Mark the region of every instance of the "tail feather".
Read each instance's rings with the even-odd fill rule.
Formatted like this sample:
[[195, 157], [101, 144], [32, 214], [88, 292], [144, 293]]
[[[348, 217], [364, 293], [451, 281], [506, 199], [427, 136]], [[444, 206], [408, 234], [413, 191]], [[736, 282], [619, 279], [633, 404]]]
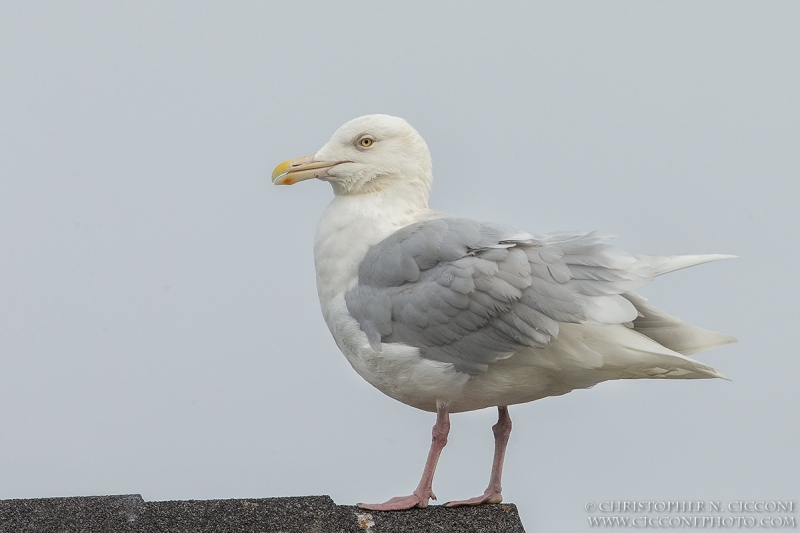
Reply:
[[604, 326], [564, 324], [557, 342], [537, 353], [537, 364], [543, 365], [552, 357], [551, 365], [559, 370], [555, 378], [574, 388], [584, 388], [603, 381], [615, 379], [692, 379], [725, 378], [717, 369], [674, 351], [641, 333], [621, 325]]
[[627, 293], [622, 295], [635, 306], [640, 316], [633, 321], [633, 329], [675, 352], [687, 355], [696, 353], [724, 345], [737, 342], [736, 338], [717, 332], [704, 329], [687, 323], [660, 310], [648, 303], [646, 299], [633, 293]]

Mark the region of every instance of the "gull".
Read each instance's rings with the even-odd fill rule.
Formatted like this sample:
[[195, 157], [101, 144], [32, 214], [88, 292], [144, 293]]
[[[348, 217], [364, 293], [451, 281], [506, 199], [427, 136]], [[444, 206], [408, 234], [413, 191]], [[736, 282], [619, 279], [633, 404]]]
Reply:
[[659, 310], [633, 292], [664, 273], [732, 256], [718, 255], [632, 255], [607, 243], [611, 236], [600, 232], [567, 232], [536, 235], [502, 224], [455, 217], [427, 207], [433, 179], [430, 151], [420, 134], [401, 118], [385, 115], [367, 115], [346, 122], [316, 154], [283, 162], [276, 167], [271, 178], [276, 185], [290, 185], [313, 178], [330, 183], [335, 195], [319, 221], [314, 246], [317, 288], [323, 317], [336, 343], [355, 371], [381, 392], [409, 406], [436, 413], [431, 446], [419, 485], [411, 495], [396, 497], [379, 504], [358, 504], [364, 509], [389, 511], [428, 506], [435, 469], [449, 433], [449, 414], [493, 407], [498, 409], [498, 421], [493, 427], [495, 449], [489, 484], [482, 495], [444, 505], [460, 506], [502, 502], [502, 466], [512, 425], [507, 406], [587, 388], [609, 379], [696, 379], [723, 377], [717, 370], [686, 356], [736, 341], [732, 337], [692, 326]]

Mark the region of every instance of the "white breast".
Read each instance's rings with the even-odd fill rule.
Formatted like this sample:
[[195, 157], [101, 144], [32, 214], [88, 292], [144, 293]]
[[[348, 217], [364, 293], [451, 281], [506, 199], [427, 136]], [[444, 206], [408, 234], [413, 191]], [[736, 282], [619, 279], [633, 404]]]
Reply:
[[317, 229], [314, 249], [318, 292], [324, 315], [329, 312], [330, 304], [336, 296], [344, 294], [357, 280], [358, 267], [371, 246], [378, 243], [392, 233], [408, 225], [421, 221], [442, 217], [443, 213], [410, 205], [387, 190], [361, 195], [337, 196], [333, 199], [320, 219]]
[[336, 196], [321, 217], [317, 230], [314, 249], [318, 292], [323, 316], [338, 346], [356, 371], [371, 384], [386, 394], [402, 402], [422, 409], [435, 411], [436, 401], [458, 397], [469, 376], [455, 371], [452, 365], [420, 358], [418, 348], [394, 344], [384, 344], [380, 354], [373, 351], [360, 327], [347, 311], [344, 299], [345, 292], [357, 282], [358, 268], [369, 248], [397, 230], [419, 221], [442, 217], [442, 213], [427, 209], [411, 208], [389, 194], [376, 193], [368, 195]]

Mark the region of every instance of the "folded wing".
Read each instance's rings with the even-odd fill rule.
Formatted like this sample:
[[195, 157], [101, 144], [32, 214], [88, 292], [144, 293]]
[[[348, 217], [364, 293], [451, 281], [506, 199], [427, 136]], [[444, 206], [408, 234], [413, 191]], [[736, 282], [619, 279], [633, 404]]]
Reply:
[[[608, 235], [597, 233], [562, 233], [537, 237], [504, 225], [459, 218], [441, 218], [414, 224], [399, 230], [371, 248], [359, 268], [358, 283], [345, 294], [348, 311], [357, 320], [374, 350], [381, 351], [381, 343], [402, 343], [417, 347], [423, 357], [453, 364], [457, 370], [473, 374], [485, 372], [489, 365], [526, 347], [543, 348], [559, 335], [559, 323], [580, 323], [598, 325], [632, 323], [635, 329], [660, 343], [670, 330], [688, 332], [688, 325], [649, 306], [643, 298], [628, 293], [649, 283], [657, 275], [726, 256], [635, 256], [607, 244]], [[719, 339], [697, 341], [698, 333], [691, 330], [685, 353], [702, 350], [706, 344], [727, 343]]]

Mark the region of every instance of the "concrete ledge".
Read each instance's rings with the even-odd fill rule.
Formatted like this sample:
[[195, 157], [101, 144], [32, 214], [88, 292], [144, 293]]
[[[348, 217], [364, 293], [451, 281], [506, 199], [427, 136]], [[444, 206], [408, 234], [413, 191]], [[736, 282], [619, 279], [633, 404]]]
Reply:
[[201, 500], [145, 502], [140, 495], [0, 500], [0, 533], [218, 533], [340, 533], [450, 532], [511, 533], [524, 532], [516, 507], [512, 504], [486, 505], [470, 508], [449, 509], [439, 506], [396, 512], [365, 511], [352, 506], [337, 506], [329, 496], [315, 496], [257, 499]]

